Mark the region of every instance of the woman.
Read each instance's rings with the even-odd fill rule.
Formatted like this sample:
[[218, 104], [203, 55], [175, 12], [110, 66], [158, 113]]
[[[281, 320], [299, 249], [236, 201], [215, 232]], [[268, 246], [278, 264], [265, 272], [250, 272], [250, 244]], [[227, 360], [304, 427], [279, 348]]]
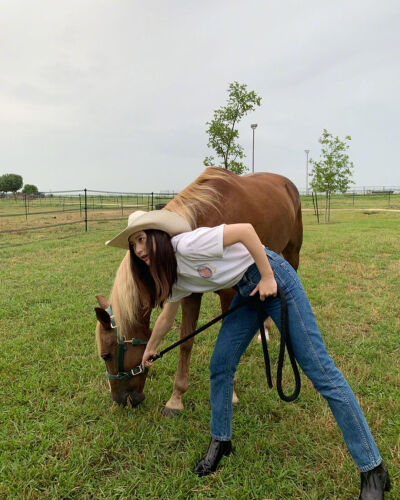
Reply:
[[[381, 499], [390, 486], [390, 480], [364, 416], [351, 389], [327, 352], [302, 285], [296, 272], [282, 257], [264, 248], [253, 227], [249, 224], [222, 225], [211, 228], [199, 228], [192, 231], [185, 219], [174, 212], [163, 211], [135, 212], [129, 217], [128, 228], [106, 244], [130, 249], [132, 273], [145, 303], [151, 308], [157, 305], [164, 307], [155, 324], [142, 360], [143, 366], [150, 366], [158, 346], [173, 324], [181, 299], [195, 292], [201, 293], [234, 287], [238, 292], [231, 306], [241, 303], [244, 297], [258, 293], [262, 302], [265, 317], [271, 316], [280, 329], [280, 301], [277, 297], [277, 283], [287, 298], [291, 342], [298, 363], [320, 393], [325, 397], [342, 432], [347, 446], [361, 473], [361, 499]], [[211, 441], [207, 452], [193, 471], [201, 477], [215, 471], [221, 458], [231, 452], [232, 397], [234, 373], [241, 357], [257, 330], [258, 324], [257, 311], [245, 305], [223, 321], [210, 363]]]

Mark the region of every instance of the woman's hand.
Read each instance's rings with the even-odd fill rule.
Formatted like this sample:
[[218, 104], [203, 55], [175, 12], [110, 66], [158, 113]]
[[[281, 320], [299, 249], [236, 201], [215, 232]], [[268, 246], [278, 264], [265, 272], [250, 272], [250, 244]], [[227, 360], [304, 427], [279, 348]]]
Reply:
[[175, 302], [173, 303], [167, 302], [164, 307], [161, 313], [158, 317], [154, 325], [153, 330], [142, 358], [142, 367], [145, 368], [150, 366], [155, 362], [148, 359], [157, 354], [156, 350], [166, 334], [173, 325], [176, 314], [179, 306], [179, 302]]
[[264, 301], [268, 296], [277, 296], [277, 284], [274, 278], [273, 272], [262, 244], [254, 228], [251, 224], [242, 223], [238, 224], [224, 225], [223, 242], [223, 247], [228, 246], [238, 242], [241, 242], [247, 249], [253, 258], [261, 276], [261, 280], [256, 287], [250, 294], [252, 296], [259, 292], [260, 300]]
[[148, 350], [146, 349], [143, 355], [141, 364], [143, 368], [146, 368], [151, 366], [154, 362], [154, 360], [150, 360], [150, 358], [151, 358], [157, 354], [157, 352], [153, 350]]
[[267, 297], [271, 296], [276, 297], [277, 295], [277, 284], [273, 275], [267, 277], [262, 277], [260, 281], [250, 294], [252, 296], [259, 292], [261, 302], [264, 301]]

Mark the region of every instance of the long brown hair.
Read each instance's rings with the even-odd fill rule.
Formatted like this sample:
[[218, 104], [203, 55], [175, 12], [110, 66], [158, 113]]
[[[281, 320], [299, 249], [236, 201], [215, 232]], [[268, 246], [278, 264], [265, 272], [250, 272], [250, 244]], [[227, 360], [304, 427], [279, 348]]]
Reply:
[[171, 295], [173, 285], [177, 279], [177, 263], [175, 253], [172, 246], [170, 237], [166, 232], [158, 230], [145, 230], [147, 237], [147, 253], [150, 259], [150, 267], [144, 261], [137, 257], [134, 251], [133, 245], [129, 242], [131, 270], [139, 291], [140, 296], [144, 298], [141, 302], [145, 310], [151, 309], [156, 305], [163, 306], [164, 301]]

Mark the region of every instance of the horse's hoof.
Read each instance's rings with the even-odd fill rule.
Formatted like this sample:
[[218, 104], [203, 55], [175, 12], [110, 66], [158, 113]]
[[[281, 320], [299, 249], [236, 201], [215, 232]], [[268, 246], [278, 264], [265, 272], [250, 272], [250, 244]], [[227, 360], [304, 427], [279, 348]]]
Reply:
[[178, 416], [181, 412], [182, 410], [175, 409], [166, 407], [164, 407], [161, 412], [161, 413], [164, 417], [171, 418]]

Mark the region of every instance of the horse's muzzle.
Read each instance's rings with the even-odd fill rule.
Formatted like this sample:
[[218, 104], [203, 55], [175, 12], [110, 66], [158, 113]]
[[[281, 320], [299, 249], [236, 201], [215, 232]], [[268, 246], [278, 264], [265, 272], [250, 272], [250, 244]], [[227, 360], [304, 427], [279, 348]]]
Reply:
[[141, 393], [137, 393], [133, 391], [134, 392], [124, 392], [121, 394], [112, 394], [112, 400], [118, 404], [124, 407], [129, 406], [133, 407], [137, 407], [145, 398], [145, 396], [143, 392]]

